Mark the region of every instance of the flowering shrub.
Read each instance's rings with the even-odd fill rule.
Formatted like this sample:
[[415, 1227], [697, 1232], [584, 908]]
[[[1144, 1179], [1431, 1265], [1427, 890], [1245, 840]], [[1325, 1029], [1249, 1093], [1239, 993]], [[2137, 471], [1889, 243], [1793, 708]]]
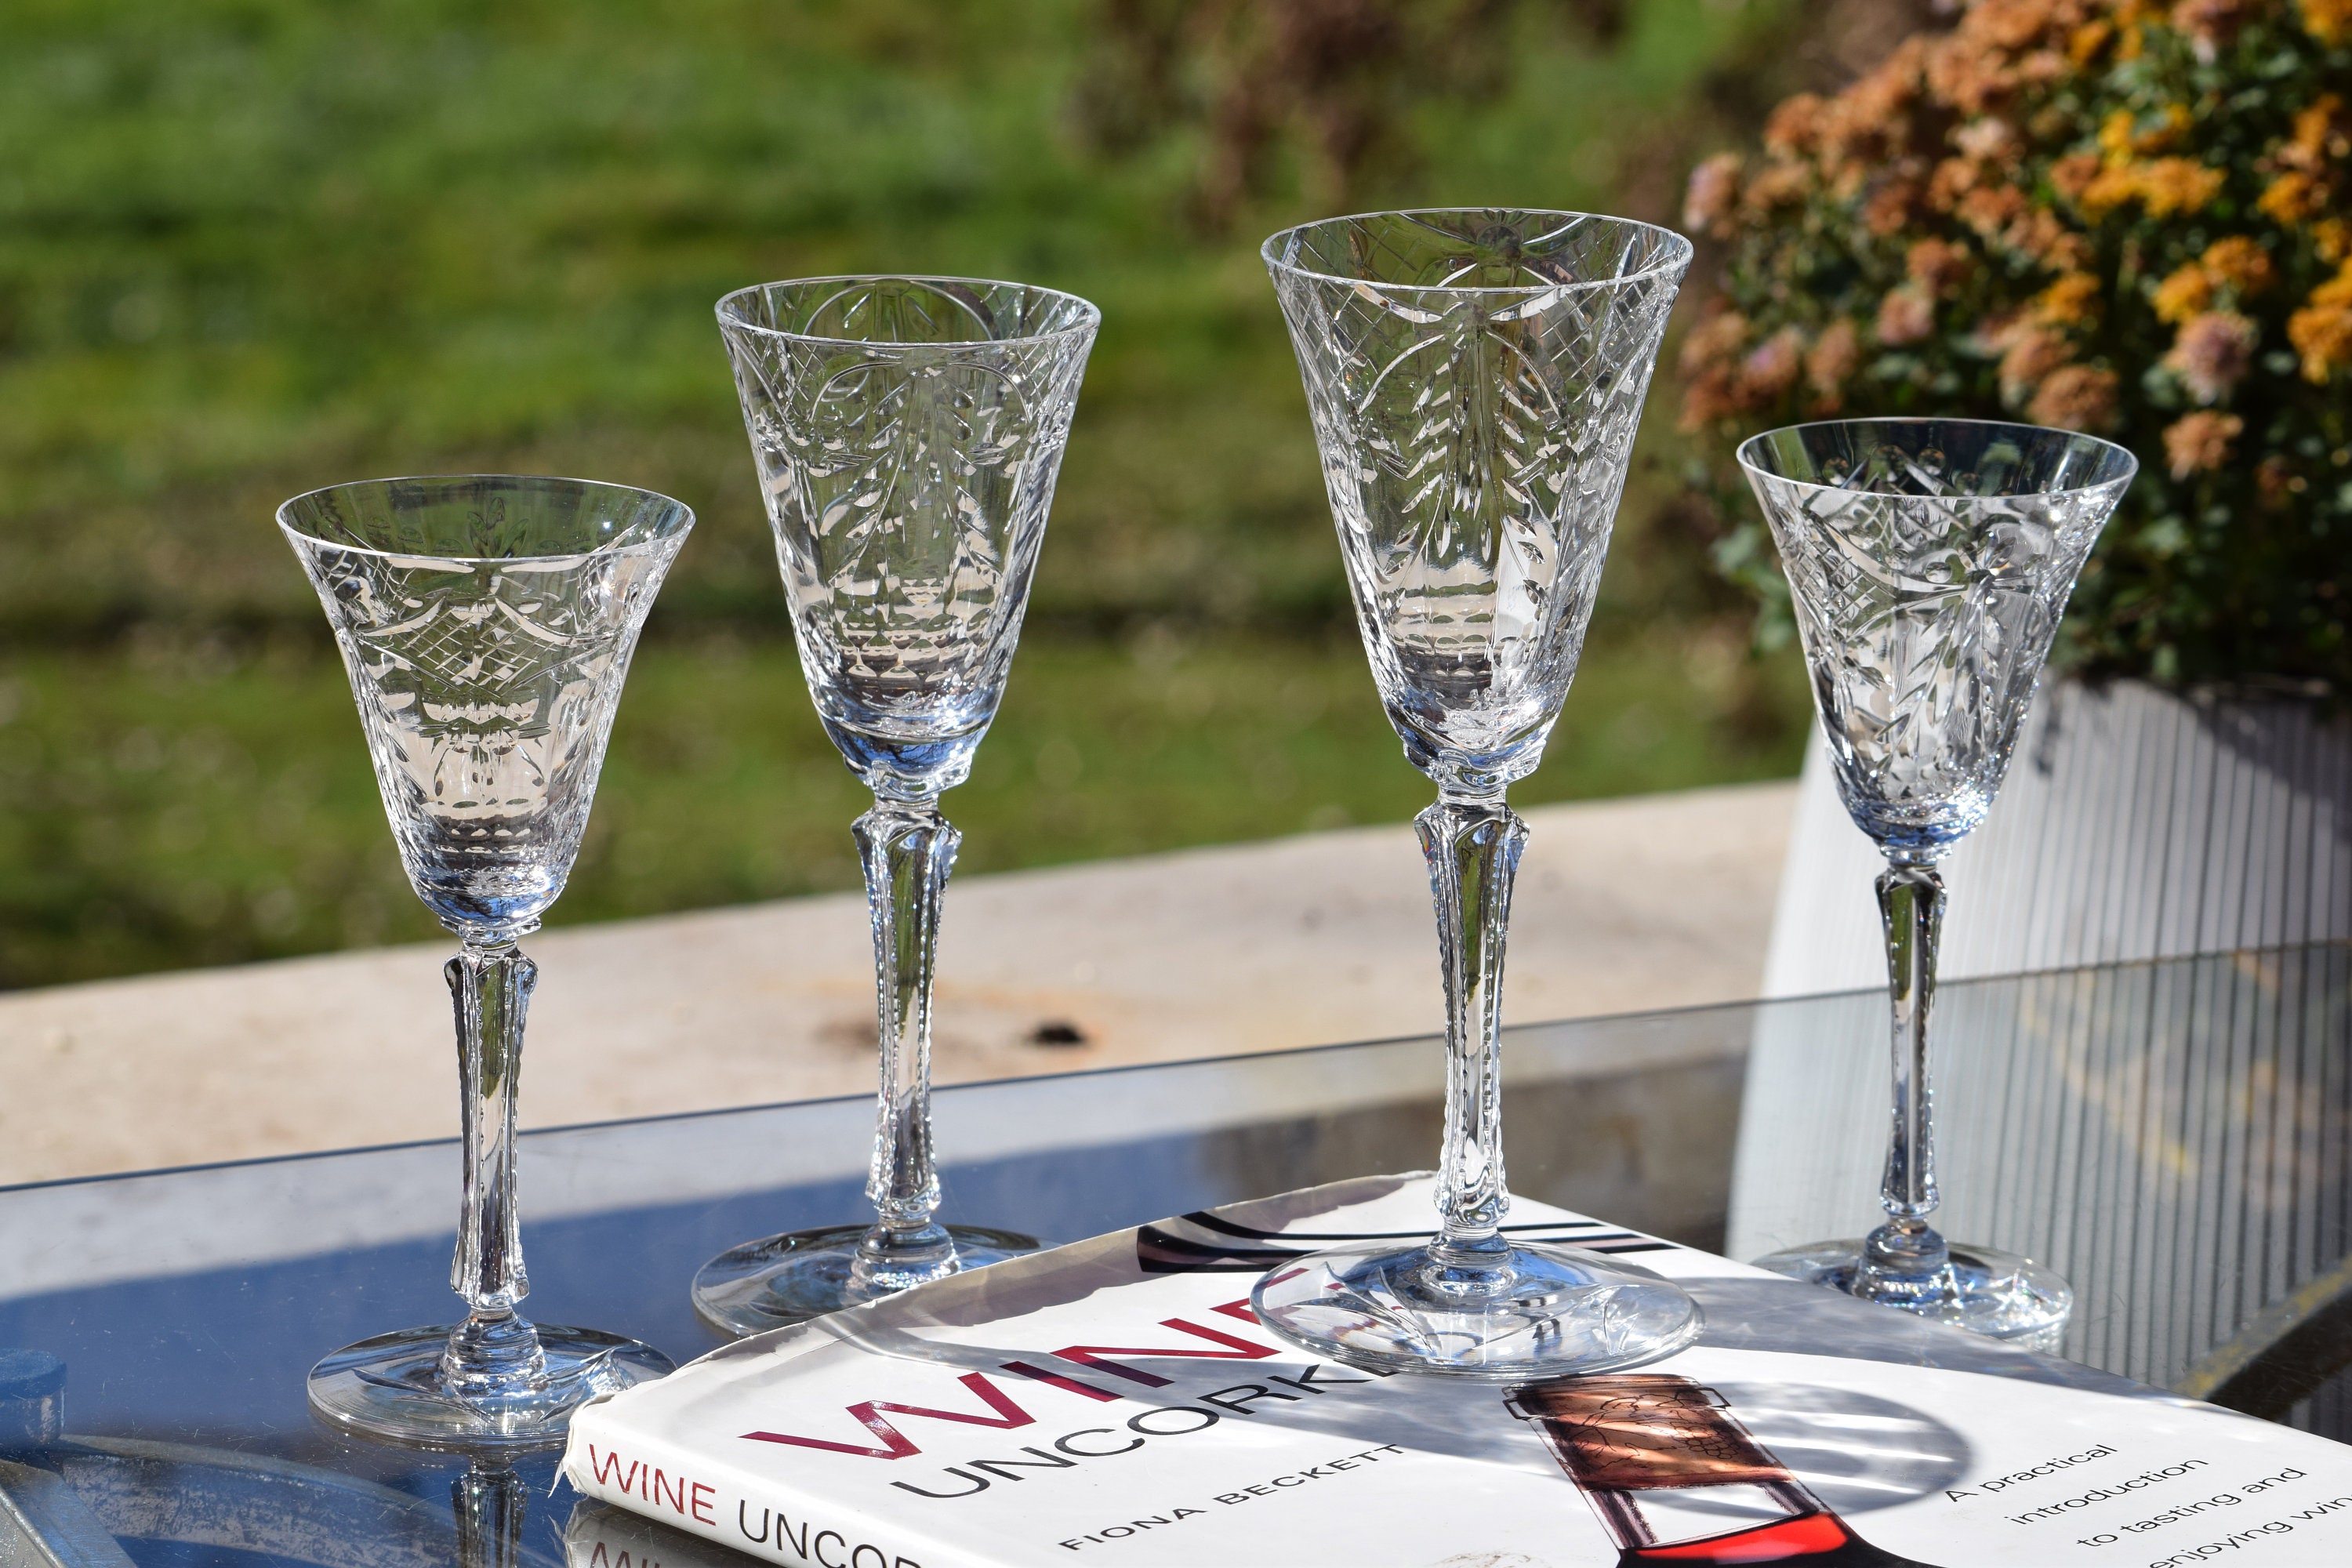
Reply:
[[2139, 455], [2144, 468], [2078, 589], [2063, 655], [2091, 669], [2181, 682], [2280, 676], [2352, 689], [2352, 0], [1974, 0], [1949, 32], [1916, 36], [1835, 98], [1799, 95], [1778, 106], [1755, 155], [1724, 154], [1699, 164], [1689, 183], [1685, 220], [1728, 252], [1723, 290], [1683, 342], [1684, 425], [1714, 437], [1708, 483], [1738, 519], [1716, 547], [1719, 565], [1768, 595], [1786, 595], [1727, 462], [1734, 439], [1782, 422], [1836, 415], [1937, 414], [2024, 420], [2109, 435]]

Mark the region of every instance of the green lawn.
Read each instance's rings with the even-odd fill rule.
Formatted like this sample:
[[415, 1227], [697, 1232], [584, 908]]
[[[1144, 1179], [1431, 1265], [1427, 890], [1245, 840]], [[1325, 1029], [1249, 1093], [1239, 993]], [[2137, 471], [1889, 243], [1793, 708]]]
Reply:
[[[1216, 237], [1183, 220], [1193, 147], [1181, 135], [1117, 159], [1088, 149], [1071, 129], [1094, 0], [20, 0], [0, 12], [0, 984], [21, 985], [424, 935], [398, 875], [316, 605], [268, 518], [286, 494], [371, 473], [497, 469], [587, 473], [676, 493], [701, 515], [632, 678], [590, 839], [560, 919], [601, 919], [849, 885], [856, 789], [817, 735], [794, 666], [709, 304], [740, 283], [829, 270], [904, 268], [1019, 277], [1082, 291], [1105, 308], [1011, 696], [970, 784], [949, 798], [977, 870], [1406, 816], [1427, 797], [1380, 718], [1352, 633], [1300, 394], [1255, 240], [1339, 198], [1294, 179]], [[1362, 200], [1517, 202], [1671, 214], [1678, 171], [1722, 129], [1723, 84], [1770, 53], [1769, 1], [1635, 0], [1627, 35], [1606, 49], [1534, 5], [1496, 92], [1420, 113], [1421, 162]], [[1788, 664], [1747, 661], [1738, 618], [1662, 507], [1679, 453], [1663, 406], [1650, 418], [1585, 672], [1529, 801], [1706, 783], [1790, 769], [1806, 700]]]

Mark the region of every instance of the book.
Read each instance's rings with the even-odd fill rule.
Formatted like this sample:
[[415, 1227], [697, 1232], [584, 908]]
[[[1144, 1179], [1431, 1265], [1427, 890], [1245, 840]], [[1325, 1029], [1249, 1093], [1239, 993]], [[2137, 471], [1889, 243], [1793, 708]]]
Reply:
[[[1008, 1564], [1360, 1564], [1367, 1568], [1570, 1568], [1654, 1563], [1880, 1564], [2340, 1565], [2352, 1561], [2352, 1448], [1543, 1205], [1514, 1204], [1514, 1236], [1609, 1252], [1677, 1282], [1701, 1300], [1707, 1328], [1687, 1350], [1630, 1372], [1505, 1387], [1432, 1374], [1379, 1375], [1297, 1351], [1255, 1322], [1247, 1291], [1264, 1270], [1339, 1240], [1426, 1234], [1434, 1182], [1423, 1174], [1360, 1179], [1166, 1220], [1025, 1257], [731, 1345], [575, 1415], [562, 1473], [585, 1496], [716, 1545], [793, 1568], [993, 1568]], [[651, 1568], [644, 1525], [585, 1505], [572, 1531], [572, 1568]], [[692, 1568], [694, 1554], [672, 1550], [662, 1568]]]

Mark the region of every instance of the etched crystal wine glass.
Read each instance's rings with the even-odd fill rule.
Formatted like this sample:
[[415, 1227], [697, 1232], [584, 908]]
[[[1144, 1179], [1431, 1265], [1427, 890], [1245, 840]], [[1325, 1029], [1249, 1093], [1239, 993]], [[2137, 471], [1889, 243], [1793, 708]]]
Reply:
[[1435, 1371], [1503, 1382], [1628, 1366], [1679, 1349], [1699, 1331], [1699, 1309], [1684, 1291], [1644, 1270], [1577, 1249], [1510, 1242], [1499, 1120], [1499, 997], [1511, 884], [1527, 830], [1504, 800], [1507, 785], [1535, 770], [1575, 672], [1655, 353], [1692, 247], [1681, 236], [1639, 222], [1557, 211], [1462, 210], [1386, 213], [1319, 222], [1276, 235], [1263, 247], [1301, 368], [1345, 566], [1377, 687], [1409, 760], [1438, 784], [1438, 800], [1416, 819], [1436, 906], [1447, 1017], [1445, 1128], [1433, 1240], [1341, 1247], [1283, 1268], [1259, 1281], [1252, 1300], [1267, 1326], [1314, 1352], [1381, 1370]]
[[694, 521], [684, 504], [638, 489], [566, 479], [478, 476], [390, 479], [334, 486], [286, 501], [277, 517], [318, 591], [344, 658], [382, 796], [403, 863], [420, 900], [462, 942], [445, 970], [456, 1008], [464, 1147], [460, 1226], [450, 1283], [468, 1309], [464, 1321], [382, 1334], [333, 1352], [310, 1373], [311, 1405], [332, 1426], [395, 1442], [457, 1449], [530, 1448], [562, 1442], [572, 1410], [589, 1399], [667, 1373], [672, 1363], [648, 1346], [612, 1333], [527, 1321], [517, 1310], [527, 1292], [516, 1189], [516, 1108], [520, 1050], [537, 968], [517, 947], [561, 892], [581, 844], [630, 657], [655, 595]]
[[691, 1291], [698, 1312], [718, 1330], [739, 1335], [786, 1324], [1036, 1247], [1035, 1239], [1001, 1229], [941, 1224], [929, 1105], [931, 987], [941, 902], [961, 836], [939, 811], [939, 794], [962, 782], [1003, 692], [1098, 311], [1076, 296], [1017, 283], [942, 278], [871, 277], [782, 281], [731, 292], [717, 307], [777, 549], [804, 674], [824, 730], [877, 801], [853, 826], [866, 877], [876, 958], [880, 1087], [867, 1191], [877, 1221], [788, 1232], [730, 1248], [699, 1270]]
[[1770, 431], [1744, 442], [1738, 454], [1781, 554], [1838, 790], [1850, 816], [1888, 860], [1875, 884], [1889, 958], [1894, 1095], [1890, 1149], [1880, 1197], [1888, 1219], [1866, 1237], [1791, 1249], [1758, 1260], [1762, 1267], [2037, 1350], [2056, 1350], [2072, 1304], [2072, 1290], [2052, 1271], [2001, 1251], [1950, 1244], [1928, 1223], [1939, 1202], [1933, 1159], [1929, 1020], [1945, 889], [1936, 863], [1982, 820], [1997, 794], [2068, 596], [2095, 540], [2137, 469], [2128, 450], [2085, 435], [2008, 423], [1927, 418], [1832, 421]]

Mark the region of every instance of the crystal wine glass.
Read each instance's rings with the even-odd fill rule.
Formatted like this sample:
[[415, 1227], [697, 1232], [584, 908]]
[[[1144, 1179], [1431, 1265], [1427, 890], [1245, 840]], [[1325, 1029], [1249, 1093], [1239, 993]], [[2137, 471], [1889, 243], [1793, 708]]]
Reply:
[[456, 1449], [530, 1448], [562, 1442], [572, 1410], [589, 1399], [667, 1373], [672, 1363], [647, 1345], [606, 1332], [530, 1322], [516, 1310], [527, 1293], [516, 1192], [516, 1110], [520, 1058], [536, 966], [518, 947], [562, 890], [582, 841], [619, 694], [640, 627], [694, 520], [685, 505], [646, 490], [572, 479], [478, 475], [371, 481], [331, 487], [285, 502], [277, 518], [316, 587], [344, 658], [384, 805], [404, 868], [421, 900], [462, 942], [445, 970], [457, 1014], [464, 1149], [460, 1228], [450, 1283], [468, 1309], [464, 1321], [377, 1335], [326, 1356], [309, 1374], [310, 1404], [332, 1426], [391, 1441]]
[[2034, 1349], [2054, 1351], [2063, 1332], [2073, 1292], [2053, 1272], [2002, 1251], [1948, 1244], [1928, 1222], [1940, 1202], [1934, 1173], [1928, 1022], [1945, 890], [1936, 863], [1982, 820], [1999, 789], [2063, 611], [2093, 543], [2137, 469], [2129, 451], [2088, 436], [2027, 426], [1950, 419], [1899, 418], [1826, 422], [1776, 430], [1748, 439], [1738, 454], [1781, 554], [1839, 792], [1851, 816], [1888, 860], [1875, 883], [1890, 965], [1894, 1093], [1891, 1144], [1880, 1197], [1888, 1220], [1864, 1238], [1796, 1248], [1758, 1260], [1762, 1267]]
[[1679, 1349], [1699, 1331], [1699, 1309], [1684, 1291], [1651, 1273], [1589, 1251], [1510, 1242], [1499, 1121], [1499, 996], [1510, 890], [1527, 830], [1505, 802], [1506, 786], [1536, 769], [1576, 668], [1655, 353], [1692, 248], [1683, 237], [1643, 223], [1559, 211], [1464, 210], [1388, 213], [1318, 222], [1273, 236], [1263, 247], [1299, 360], [1347, 574], [1377, 686], [1409, 760], [1437, 784], [1439, 799], [1416, 819], [1436, 905], [1447, 1016], [1445, 1131], [1434, 1239], [1337, 1248], [1285, 1267], [1260, 1281], [1252, 1299], [1263, 1322], [1311, 1352], [1369, 1367], [1510, 1381], [1628, 1366]]
[[929, 1105], [931, 988], [940, 905], [961, 836], [939, 812], [938, 795], [964, 781], [1004, 689], [1098, 311], [1078, 297], [1025, 284], [940, 278], [869, 277], [784, 281], [737, 290], [717, 307], [776, 544], [805, 677], [825, 731], [877, 801], [853, 826], [866, 880], [877, 969], [880, 1089], [868, 1185], [877, 1221], [783, 1233], [728, 1249], [699, 1270], [691, 1291], [698, 1314], [720, 1331], [740, 1334], [773, 1328], [1036, 1247], [1035, 1239], [1001, 1229], [940, 1224]]

